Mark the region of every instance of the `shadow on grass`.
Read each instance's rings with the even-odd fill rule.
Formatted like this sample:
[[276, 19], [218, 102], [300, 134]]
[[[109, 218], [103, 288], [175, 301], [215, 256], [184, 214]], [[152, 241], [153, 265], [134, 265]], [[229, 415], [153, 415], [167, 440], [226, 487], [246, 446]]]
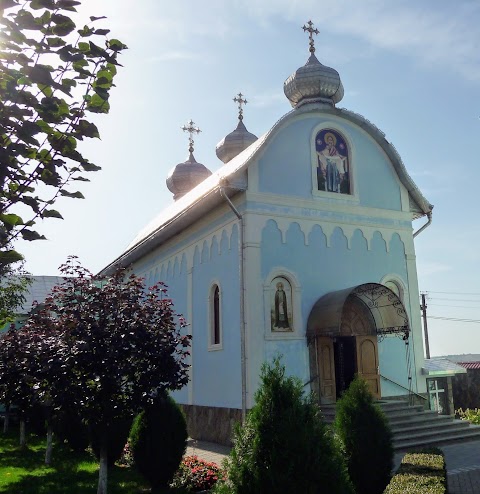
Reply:
[[[88, 494], [96, 492], [98, 480], [98, 470], [89, 471], [81, 470], [76, 471], [75, 469], [65, 470], [54, 470], [56, 471], [46, 470], [43, 473], [40, 469], [31, 474], [26, 474], [19, 480], [13, 482], [3, 487], [0, 492], [4, 494]], [[129, 469], [114, 467], [109, 470], [109, 485], [108, 490], [109, 494], [144, 494], [149, 492], [149, 491], [137, 474]]]

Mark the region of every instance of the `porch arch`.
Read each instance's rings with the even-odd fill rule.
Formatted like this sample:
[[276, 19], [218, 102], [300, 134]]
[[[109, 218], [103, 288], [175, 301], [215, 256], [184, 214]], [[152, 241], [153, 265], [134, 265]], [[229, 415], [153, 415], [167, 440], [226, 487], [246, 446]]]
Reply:
[[[368, 383], [374, 396], [380, 398], [380, 384], [378, 368], [378, 349], [377, 342], [388, 335], [397, 335], [407, 342], [410, 331], [408, 317], [402, 302], [394, 292], [385, 286], [377, 283], [369, 283], [325, 294], [314, 305], [308, 318], [306, 335], [309, 348], [311, 383], [322, 403], [331, 403], [336, 401], [337, 394], [341, 393], [353, 378], [354, 373], [361, 374]], [[344, 352], [343, 345], [349, 347]]]

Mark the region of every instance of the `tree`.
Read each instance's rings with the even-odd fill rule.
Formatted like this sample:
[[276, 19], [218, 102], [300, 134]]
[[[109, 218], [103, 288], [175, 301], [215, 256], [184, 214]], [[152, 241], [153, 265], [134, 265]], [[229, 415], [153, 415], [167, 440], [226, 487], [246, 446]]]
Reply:
[[[97, 126], [86, 118], [87, 113], [109, 113], [109, 94], [118, 67], [117, 54], [127, 47], [117, 39], [107, 39], [108, 29], [97, 29], [90, 25], [77, 29], [72, 16], [81, 2], [73, 0], [2, 0], [0, 7], [0, 27], [2, 34], [0, 43], [0, 265], [18, 261], [22, 256], [11, 247], [13, 242], [20, 237], [28, 241], [45, 238], [36, 230], [35, 223], [41, 218], [62, 218], [61, 214], [52, 207], [59, 197], [84, 198], [80, 191], [71, 189], [72, 184], [87, 180], [83, 172], [97, 171], [99, 167], [83, 157], [76, 145], [85, 138], [100, 138]], [[103, 17], [90, 17], [92, 23]]]
[[0, 329], [9, 323], [14, 321], [17, 309], [25, 302], [25, 294], [31, 282], [28, 276], [23, 270], [22, 262], [18, 267], [14, 267], [13, 263], [2, 265], [0, 264]]
[[393, 466], [393, 455], [392, 434], [386, 418], [382, 411], [374, 402], [367, 383], [363, 380], [356, 377], [340, 400], [337, 402], [335, 424], [335, 429], [343, 444], [349, 473], [357, 494], [382, 494], [390, 479]]
[[272, 365], [264, 364], [261, 373], [261, 385], [255, 396], [255, 404], [247, 416], [245, 425], [236, 429], [234, 436], [234, 445], [227, 463], [227, 481], [218, 484], [215, 492], [241, 494], [276, 493], [313, 493], [328, 492], [334, 494], [352, 494], [353, 492], [342, 456], [336, 446], [333, 436], [322, 420], [320, 410], [313, 395], [304, 396], [303, 386], [299, 379], [285, 376], [285, 369], [276, 358]]
[[60, 371], [52, 372], [49, 385], [51, 401], [54, 407], [61, 410], [80, 409], [86, 422], [100, 432], [100, 466], [98, 494], [106, 494], [107, 488], [108, 428], [114, 421], [137, 413], [167, 389], [179, 389], [188, 382], [188, 366], [184, 361], [189, 352], [190, 336], [181, 334], [186, 322], [174, 312], [172, 302], [166, 295], [166, 289], [160, 282], [147, 290], [142, 279], [121, 269], [117, 271], [110, 277], [93, 276], [89, 271], [79, 265], [76, 258], [70, 258], [61, 270], [66, 279], [64, 283], [53, 289], [52, 296], [46, 300], [44, 313], [36, 325], [33, 320], [29, 328], [42, 330], [46, 327], [54, 328], [61, 344], [55, 346], [56, 354], [50, 358], [59, 364]]

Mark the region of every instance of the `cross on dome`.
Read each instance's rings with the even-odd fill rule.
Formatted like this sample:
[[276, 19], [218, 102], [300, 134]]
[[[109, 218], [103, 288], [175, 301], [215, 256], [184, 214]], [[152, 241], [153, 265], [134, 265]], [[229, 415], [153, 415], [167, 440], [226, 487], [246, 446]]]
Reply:
[[306, 25], [305, 24], [302, 28], [305, 32], [309, 32], [309, 46], [310, 44], [309, 51], [312, 53], [316, 52], [315, 51], [313, 34], [319, 34], [319, 30], [315, 28], [313, 22], [309, 20]]
[[243, 98], [244, 96], [240, 91], [237, 96], [233, 98], [233, 102], [238, 103], [239, 116], [238, 117], [240, 121], [243, 120], [243, 110], [242, 105], [247, 104], [247, 100]]
[[194, 148], [194, 141], [193, 136], [194, 134], [198, 134], [202, 131], [197, 127], [195, 127], [195, 124], [191, 118], [187, 123], [187, 124], [181, 127], [182, 130], [189, 133], [189, 152], [193, 154]]

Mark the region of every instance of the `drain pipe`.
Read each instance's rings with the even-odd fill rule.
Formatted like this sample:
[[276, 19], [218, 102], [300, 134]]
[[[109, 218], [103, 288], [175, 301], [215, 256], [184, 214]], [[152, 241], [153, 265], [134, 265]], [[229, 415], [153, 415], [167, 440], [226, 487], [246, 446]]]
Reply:
[[428, 217], [427, 223], [424, 224], [420, 229], [413, 233], [413, 239], [429, 226], [432, 222], [432, 213], [430, 210], [427, 214], [427, 219]]
[[246, 361], [246, 333], [245, 310], [245, 299], [244, 292], [245, 288], [244, 275], [244, 219], [225, 192], [225, 187], [221, 186], [219, 189], [221, 195], [225, 200], [239, 221], [240, 229], [239, 235], [240, 247], [239, 282], [240, 286], [240, 339], [241, 361], [241, 378], [242, 400], [242, 424], [245, 424], [246, 414]]

